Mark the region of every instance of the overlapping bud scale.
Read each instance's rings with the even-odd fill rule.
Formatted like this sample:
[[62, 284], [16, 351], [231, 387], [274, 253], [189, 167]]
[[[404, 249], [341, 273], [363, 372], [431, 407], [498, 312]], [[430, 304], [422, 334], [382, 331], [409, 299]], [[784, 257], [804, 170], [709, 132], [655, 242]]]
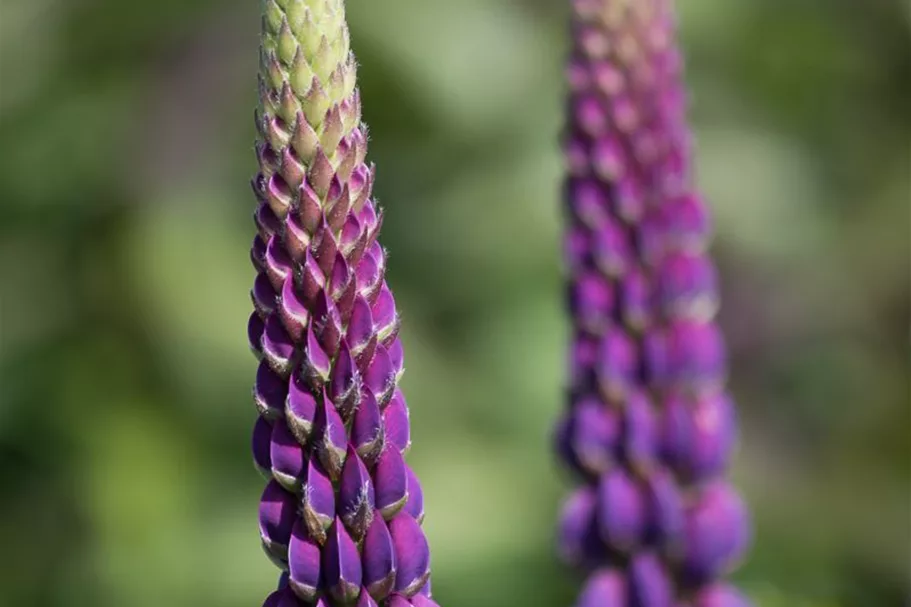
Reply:
[[343, 0], [264, 0], [259, 81], [259, 105], [256, 115], [258, 173], [252, 183], [258, 206], [254, 215], [257, 232], [250, 254], [257, 273], [251, 293], [254, 311], [247, 326], [251, 349], [260, 361], [252, 396], [259, 414], [253, 431], [252, 448], [256, 466], [268, 479], [260, 504], [260, 531], [265, 552], [284, 572], [279, 587], [264, 602], [268, 607], [337, 606], [431, 607], [429, 548], [421, 526], [424, 514], [420, 482], [402, 457], [410, 445], [408, 408], [398, 384], [404, 369], [395, 300], [385, 280], [386, 253], [377, 240], [383, 217], [371, 196], [375, 167], [366, 163], [366, 129], [361, 122], [361, 101], [356, 85], [356, 62], [350, 50]]
[[681, 57], [676, 47], [673, 0], [573, 0], [573, 49], [568, 67], [570, 120], [565, 139], [567, 216], [565, 256], [569, 277], [568, 296], [574, 334], [569, 357], [569, 406], [557, 429], [557, 451], [583, 482], [566, 503], [559, 529], [560, 556], [589, 574], [577, 607], [745, 607], [749, 603], [740, 593], [719, 581], [741, 558], [749, 542], [749, 523], [744, 503], [723, 477], [736, 436], [735, 408], [724, 389], [726, 357], [723, 338], [713, 319], [718, 306], [717, 272], [706, 252], [712, 228], [708, 209], [693, 186]]

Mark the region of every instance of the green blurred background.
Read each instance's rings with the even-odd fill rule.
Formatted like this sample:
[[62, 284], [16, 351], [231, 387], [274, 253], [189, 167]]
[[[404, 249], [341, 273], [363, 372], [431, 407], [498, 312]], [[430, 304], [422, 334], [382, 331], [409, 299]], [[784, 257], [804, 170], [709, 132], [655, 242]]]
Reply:
[[[253, 118], [258, 12], [257, 0], [0, 0], [0, 602], [4, 606], [248, 607], [259, 603], [277, 576], [257, 545], [256, 505], [262, 484], [247, 455], [254, 410], [248, 394], [255, 367], [246, 345], [252, 226]], [[908, 5], [884, 0], [687, 0], [679, 4], [693, 97], [701, 182], [718, 216], [717, 254], [724, 282], [723, 324], [733, 353], [733, 391], [742, 406], [743, 437], [734, 472], [755, 510], [756, 548], [736, 579], [763, 605], [771, 607], [900, 606], [908, 600], [909, 499], [908, 338], [911, 61]], [[389, 276], [403, 314], [407, 370], [404, 381], [414, 424], [413, 464], [425, 483], [436, 597], [445, 606], [570, 605], [576, 582], [552, 557], [553, 520], [568, 480], [550, 456], [550, 425], [560, 408], [565, 339], [559, 259], [559, 152], [567, 3], [548, 0], [349, 0], [348, 9], [379, 180], [375, 192], [388, 211], [383, 238], [392, 255]]]

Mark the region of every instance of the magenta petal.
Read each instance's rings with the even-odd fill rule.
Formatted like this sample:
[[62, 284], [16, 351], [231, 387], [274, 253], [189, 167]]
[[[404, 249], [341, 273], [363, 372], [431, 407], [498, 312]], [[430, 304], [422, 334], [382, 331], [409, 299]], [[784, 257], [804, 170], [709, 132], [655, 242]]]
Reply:
[[362, 550], [363, 556], [363, 562], [364, 584], [370, 594], [378, 601], [385, 599], [392, 590], [396, 576], [396, 568], [395, 551], [390, 532], [382, 516], [377, 511], [365, 536]]
[[298, 374], [294, 374], [290, 383], [285, 408], [285, 419], [290, 429], [300, 444], [306, 444], [312, 432], [317, 406], [317, 401], [302, 377]]
[[258, 366], [253, 392], [254, 402], [260, 415], [271, 421], [277, 420], [283, 417], [288, 387], [288, 382], [275, 373], [266, 362], [262, 361]]
[[646, 330], [653, 323], [654, 311], [652, 286], [646, 274], [640, 270], [634, 268], [624, 276], [620, 285], [621, 314], [624, 322], [629, 329], [638, 332]]
[[304, 451], [284, 422], [278, 420], [273, 425], [270, 446], [270, 456], [272, 464], [272, 475], [287, 491], [298, 492], [304, 473], [306, 462]]
[[318, 407], [314, 425], [314, 431], [315, 437], [314, 448], [323, 465], [333, 479], [338, 478], [341, 474], [347, 450], [347, 434], [343, 420], [328, 397], [324, 393], [322, 401]]
[[590, 396], [582, 398], [574, 404], [570, 413], [568, 432], [569, 447], [575, 461], [587, 474], [598, 475], [606, 471], [615, 462], [621, 429], [620, 419], [617, 410], [603, 404], [595, 397]]
[[396, 387], [396, 377], [388, 351], [383, 345], [377, 345], [374, 356], [366, 372], [365, 379], [366, 386], [371, 390], [379, 404], [380, 408], [384, 407], [391, 397]]
[[358, 287], [358, 292], [365, 297], [375, 288], [380, 279], [380, 268], [375, 258], [370, 255], [365, 255], [356, 268], [356, 280]]
[[346, 339], [342, 339], [338, 354], [332, 370], [328, 391], [329, 396], [344, 419], [348, 419], [359, 406], [361, 397], [361, 387], [362, 381]]
[[623, 275], [629, 268], [632, 257], [632, 248], [630, 234], [616, 220], [606, 219], [593, 231], [593, 257], [598, 268], [608, 276], [615, 278]]
[[389, 597], [386, 603], [386, 607], [412, 607], [411, 601], [406, 597], [400, 594], [394, 594]]
[[292, 271], [291, 261], [287, 253], [282, 245], [280, 237], [277, 234], [272, 236], [267, 244], [266, 253], [264, 263], [267, 275], [274, 290], [280, 290], [285, 279]]
[[672, 379], [684, 390], [695, 393], [711, 392], [723, 383], [726, 373], [726, 354], [724, 342], [719, 329], [714, 323], [692, 322], [678, 322], [673, 325], [669, 334], [669, 343]]
[[703, 480], [722, 472], [725, 468], [736, 439], [736, 417], [735, 409], [728, 395], [721, 393], [700, 397], [689, 409], [689, 418], [686, 466], [693, 478]]
[[635, 556], [631, 562], [629, 570], [629, 588], [631, 603], [634, 607], [673, 607], [674, 597], [674, 591], [671, 578], [659, 559], [653, 553], [645, 553]]
[[388, 347], [388, 351], [394, 374], [396, 385], [399, 382], [404, 371], [404, 356], [402, 343], [400, 338], [395, 338]]
[[366, 588], [361, 588], [360, 595], [356, 604], [355, 603], [355, 607], [378, 607], [377, 603], [369, 593]]
[[323, 467], [316, 458], [309, 458], [306, 471], [306, 477], [302, 487], [301, 496], [301, 516], [308, 529], [309, 534], [321, 544], [325, 542], [327, 530], [335, 518], [335, 491], [331, 480]]
[[325, 278], [318, 264], [316, 259], [308, 248], [301, 269], [300, 282], [302, 298], [305, 303], [312, 306], [325, 286]]
[[350, 321], [346, 334], [346, 338], [353, 354], [356, 356], [365, 349], [375, 334], [372, 314], [369, 303], [362, 295], [355, 298]]
[[338, 511], [353, 539], [358, 542], [363, 538], [372, 520], [375, 503], [375, 496], [373, 482], [367, 469], [363, 462], [357, 454], [353, 446], [349, 445], [340, 481], [338, 493]]
[[576, 326], [594, 334], [602, 334], [608, 325], [615, 305], [614, 290], [610, 281], [600, 274], [594, 271], [589, 271], [581, 274], [572, 282], [569, 288], [569, 306]]
[[370, 390], [364, 390], [361, 404], [355, 412], [351, 429], [351, 441], [360, 456], [368, 466], [373, 466], [384, 445], [383, 417], [377, 402]]
[[321, 290], [316, 296], [313, 304], [311, 325], [315, 330], [316, 336], [322, 349], [330, 359], [337, 354], [342, 336], [342, 327], [340, 315], [334, 303], [326, 294], [325, 290]]
[[430, 598], [421, 594], [418, 594], [411, 598], [411, 604], [415, 607], [441, 607]]
[[403, 395], [401, 391], [397, 389], [383, 413], [386, 442], [394, 445], [398, 448], [400, 452], [405, 453], [410, 446], [410, 426], [408, 409]]
[[321, 555], [320, 548], [316, 541], [308, 535], [307, 531], [302, 522], [298, 521], [293, 527], [288, 554], [288, 563], [290, 575], [290, 586], [293, 591], [302, 601], [314, 601], [319, 591], [321, 575]]
[[374, 475], [376, 494], [376, 506], [386, 520], [390, 519], [402, 509], [408, 498], [407, 473], [404, 460], [400, 452], [395, 445], [390, 444], [381, 454], [376, 464]]
[[748, 516], [744, 503], [737, 493], [725, 483], [718, 482], [704, 488], [698, 502], [687, 512], [685, 536], [685, 548], [684, 569], [687, 577], [694, 581], [703, 581], [723, 574], [740, 560], [750, 542], [750, 532]]
[[666, 257], [659, 270], [659, 289], [661, 305], [667, 317], [707, 320], [714, 316], [718, 306], [717, 279], [716, 271], [712, 263], [703, 254], [679, 253]]
[[430, 574], [430, 555], [428, 543], [421, 527], [413, 518], [406, 514], [401, 513], [389, 522], [389, 528], [395, 549], [397, 569], [395, 591], [412, 597], [426, 582]]
[[667, 238], [674, 247], [682, 250], [697, 251], [703, 249], [711, 235], [712, 229], [712, 224], [707, 206], [694, 194], [687, 194], [676, 198], [669, 202], [665, 210], [667, 229]]
[[326, 589], [332, 598], [342, 604], [353, 602], [359, 596], [362, 580], [362, 571], [361, 560], [356, 544], [348, 534], [341, 520], [336, 518], [329, 530], [328, 537], [322, 553], [322, 567]]
[[405, 464], [407, 482], [408, 498], [403, 511], [420, 523], [424, 520], [424, 503], [422, 487], [417, 476], [411, 467]]
[[258, 417], [254, 426], [252, 441], [252, 449], [254, 461], [257, 468], [267, 479], [271, 479], [272, 469], [270, 450], [270, 445], [272, 433], [272, 428], [269, 422], [263, 417]]
[[617, 551], [628, 551], [637, 545], [642, 535], [644, 523], [644, 506], [641, 493], [634, 480], [622, 469], [617, 468], [601, 477], [598, 487], [598, 521], [601, 537], [608, 546]]
[[275, 312], [278, 295], [270, 283], [268, 277], [263, 273], [259, 273], [254, 280], [254, 285], [251, 291], [251, 297], [254, 307], [259, 315], [264, 318]]
[[578, 599], [575, 607], [628, 607], [626, 585], [622, 574], [615, 570], [607, 569], [594, 572], [589, 578]]
[[294, 362], [295, 354], [295, 344], [285, 329], [278, 314], [272, 314], [266, 319], [262, 343], [263, 347], [263, 352], [265, 359], [276, 373], [283, 377], [288, 377]]
[[651, 543], [674, 555], [678, 552], [682, 539], [684, 524], [684, 511], [683, 498], [674, 476], [666, 470], [656, 470], [649, 477], [646, 488], [649, 515], [648, 538]]
[[296, 501], [294, 495], [284, 490], [274, 479], [265, 488], [259, 505], [259, 522], [261, 536], [264, 548], [270, 556], [280, 562], [286, 560], [291, 533], [296, 517]]

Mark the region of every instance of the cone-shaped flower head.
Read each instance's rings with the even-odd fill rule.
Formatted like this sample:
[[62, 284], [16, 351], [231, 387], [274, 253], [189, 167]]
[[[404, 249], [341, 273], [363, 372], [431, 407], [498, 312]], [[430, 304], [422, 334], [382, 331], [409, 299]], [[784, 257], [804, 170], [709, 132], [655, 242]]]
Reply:
[[421, 485], [402, 457], [410, 445], [408, 408], [398, 385], [404, 367], [395, 300], [385, 280], [386, 254], [376, 239], [383, 219], [371, 196], [375, 167], [366, 163], [366, 128], [360, 123], [361, 103], [342, 0], [263, 0], [256, 152], [259, 170], [252, 183], [258, 204], [254, 216], [257, 232], [250, 255], [257, 273], [251, 291], [254, 311], [246, 327], [250, 346], [259, 363], [252, 397], [259, 414], [251, 440], [256, 467], [270, 479], [261, 499], [260, 530], [265, 551], [286, 572], [279, 589], [267, 598], [264, 605], [286, 607], [301, 605], [340, 606], [436, 605], [429, 598], [430, 553], [421, 525], [424, 513]]
[[748, 605], [744, 597], [718, 580], [738, 562], [749, 544], [749, 522], [743, 502], [723, 479], [737, 433], [734, 405], [724, 390], [726, 358], [723, 340], [714, 318], [718, 305], [717, 272], [706, 252], [711, 229], [709, 211], [693, 185], [681, 56], [675, 44], [674, 0], [573, 0], [573, 48], [568, 66], [569, 118], [565, 137], [567, 230], [565, 238], [565, 262], [569, 276], [568, 305], [574, 326], [570, 351], [569, 406], [556, 431], [557, 451], [583, 482], [566, 503], [559, 527], [559, 551], [564, 559], [591, 574], [576, 603], [580, 606]]

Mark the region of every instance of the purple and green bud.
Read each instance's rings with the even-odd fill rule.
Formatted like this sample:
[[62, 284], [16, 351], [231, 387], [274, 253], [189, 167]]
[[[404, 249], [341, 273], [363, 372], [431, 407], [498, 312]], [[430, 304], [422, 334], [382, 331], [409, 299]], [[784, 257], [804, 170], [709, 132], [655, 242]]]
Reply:
[[367, 140], [343, 0], [263, 0], [256, 155], [260, 169], [251, 184], [259, 205], [253, 215], [257, 229], [250, 256], [257, 273], [251, 292], [254, 311], [248, 323], [249, 346], [260, 362], [252, 395], [259, 416], [253, 430], [252, 449], [256, 466], [269, 480], [260, 503], [260, 530], [265, 553], [284, 570], [278, 589], [265, 600], [264, 606], [430, 607], [430, 550], [421, 525], [424, 514], [421, 484], [402, 456], [410, 446], [409, 411], [398, 385], [404, 368], [395, 300], [385, 280], [386, 252], [377, 240], [383, 218], [371, 195], [376, 169], [366, 162]]
[[567, 71], [569, 123], [565, 135], [567, 229], [564, 246], [574, 338], [570, 348], [568, 408], [556, 432], [557, 450], [582, 483], [565, 504], [559, 530], [560, 557], [590, 576], [578, 598], [577, 607], [748, 607], [747, 599], [720, 580], [742, 559], [751, 539], [746, 505], [724, 479], [736, 437], [735, 407], [724, 388], [727, 370], [724, 340], [714, 318], [718, 308], [718, 274], [707, 252], [711, 231], [710, 211], [692, 184], [692, 156], [673, 0], [573, 0], [573, 48]]

